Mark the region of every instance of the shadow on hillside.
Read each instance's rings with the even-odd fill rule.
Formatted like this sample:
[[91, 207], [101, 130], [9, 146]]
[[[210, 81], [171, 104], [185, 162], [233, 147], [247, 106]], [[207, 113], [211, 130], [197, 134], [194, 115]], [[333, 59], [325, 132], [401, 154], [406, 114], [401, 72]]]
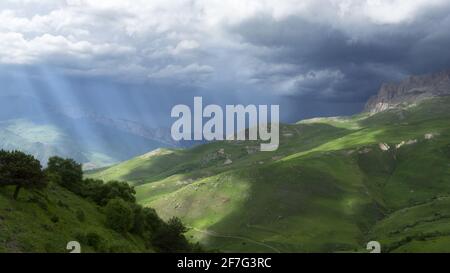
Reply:
[[[336, 138], [341, 137], [353, 131], [348, 129], [335, 127], [327, 124], [300, 124], [296, 125], [282, 125], [280, 128], [280, 145], [278, 150], [273, 152], [259, 152], [260, 141], [218, 141], [209, 143], [186, 150], [181, 150], [176, 153], [161, 156], [153, 158], [150, 161], [129, 170], [123, 174], [122, 178], [127, 181], [137, 181], [137, 185], [161, 180], [175, 174], [184, 175], [186, 179], [199, 178], [231, 170], [257, 165], [261, 162], [272, 162], [294, 153], [310, 150]], [[221, 152], [222, 149], [226, 157], [217, 157], [211, 156]], [[232, 159], [232, 164], [225, 164], [227, 158]]]

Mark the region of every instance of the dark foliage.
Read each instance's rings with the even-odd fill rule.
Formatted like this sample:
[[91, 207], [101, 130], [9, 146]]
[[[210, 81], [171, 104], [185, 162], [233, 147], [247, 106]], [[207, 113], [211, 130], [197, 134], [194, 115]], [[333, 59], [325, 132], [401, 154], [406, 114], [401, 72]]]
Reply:
[[[102, 207], [106, 217], [106, 223], [108, 227], [123, 234], [131, 233], [141, 237], [146, 240], [148, 246], [161, 252], [202, 252], [199, 245], [193, 245], [188, 242], [184, 235], [187, 229], [178, 218], [172, 218], [167, 223], [160, 218], [154, 209], [143, 207], [136, 203], [134, 188], [126, 183], [117, 181], [105, 182], [101, 180], [83, 179], [82, 165], [73, 160], [56, 157], [49, 158], [47, 170], [43, 171], [39, 161], [33, 157], [17, 151], [8, 152], [1, 150], [0, 155], [0, 186], [15, 185], [16, 189], [13, 198], [17, 198], [20, 188], [37, 188], [44, 187], [49, 183], [55, 183], [82, 197], [90, 200]], [[95, 233], [79, 235], [83, 242], [101, 252], [127, 252], [123, 246], [111, 246]], [[82, 222], [87, 220], [83, 211], [75, 210], [76, 218]], [[56, 215], [49, 215], [49, 219], [56, 224], [61, 219]], [[71, 210], [63, 201], [59, 200], [58, 206]]]
[[89, 198], [99, 205], [104, 207], [111, 199], [119, 198], [127, 202], [135, 203], [135, 189], [124, 182], [112, 181], [105, 183], [101, 180], [85, 179], [81, 188], [81, 196]]
[[168, 221], [168, 223], [164, 223], [159, 227], [156, 230], [152, 235], [151, 239], [153, 246], [157, 248], [160, 252], [173, 253], [184, 253], [193, 251], [192, 245], [188, 242], [183, 234], [187, 231], [187, 229], [178, 218], [173, 218]]
[[82, 189], [82, 185], [81, 184], [83, 176], [82, 165], [78, 163], [71, 159], [65, 159], [58, 157], [51, 157], [48, 162], [48, 166], [46, 171], [54, 175], [58, 175], [61, 179], [59, 181], [60, 185], [75, 193], [80, 194]]
[[107, 225], [112, 229], [118, 232], [122, 233], [126, 233], [132, 229], [134, 222], [134, 213], [132, 208], [130, 204], [119, 198], [117, 198], [109, 201], [105, 208], [105, 211], [107, 219]]
[[42, 188], [46, 186], [46, 180], [40, 162], [30, 155], [17, 151], [7, 152], [9, 151], [0, 150], [0, 186], [4, 186], [13, 185], [17, 187], [12, 198], [17, 199], [21, 188]]

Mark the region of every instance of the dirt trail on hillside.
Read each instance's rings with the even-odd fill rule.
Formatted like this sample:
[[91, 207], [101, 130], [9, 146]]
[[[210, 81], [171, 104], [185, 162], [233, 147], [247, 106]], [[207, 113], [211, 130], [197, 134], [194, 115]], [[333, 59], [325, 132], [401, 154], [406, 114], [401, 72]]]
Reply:
[[281, 251], [274, 247], [269, 245], [249, 238], [237, 236], [226, 235], [220, 234], [216, 232], [212, 231], [202, 230], [192, 227], [188, 227], [195, 231], [214, 237], [221, 238], [228, 238], [242, 240], [246, 241], [263, 246], [269, 248], [274, 251], [278, 253], [282, 253]]

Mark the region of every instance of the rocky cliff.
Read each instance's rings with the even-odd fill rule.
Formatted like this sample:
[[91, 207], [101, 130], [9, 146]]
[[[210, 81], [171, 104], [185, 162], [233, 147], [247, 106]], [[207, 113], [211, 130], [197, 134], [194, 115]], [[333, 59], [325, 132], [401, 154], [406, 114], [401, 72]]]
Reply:
[[435, 74], [416, 76], [412, 76], [399, 83], [393, 83], [383, 84], [378, 94], [370, 99], [367, 103], [365, 108], [365, 112], [376, 113], [397, 107], [416, 103], [426, 98], [450, 95], [450, 70]]

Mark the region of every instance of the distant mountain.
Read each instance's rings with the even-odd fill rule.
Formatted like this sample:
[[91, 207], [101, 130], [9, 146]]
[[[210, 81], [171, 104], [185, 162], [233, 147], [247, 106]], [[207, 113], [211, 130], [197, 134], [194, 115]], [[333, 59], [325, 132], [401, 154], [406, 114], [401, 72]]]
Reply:
[[168, 147], [172, 146], [174, 147], [180, 144], [172, 139], [170, 129], [161, 127], [159, 128], [150, 128], [143, 125], [137, 122], [129, 120], [123, 119], [114, 119], [103, 116], [96, 114], [89, 114], [80, 119], [84, 119], [116, 129], [125, 132], [141, 137], [151, 140], [160, 141], [158, 142], [165, 143]]
[[9, 150], [18, 150], [26, 152], [33, 155], [44, 164], [46, 164], [48, 158], [55, 155], [72, 158], [80, 162], [89, 162], [88, 156], [74, 139], [65, 133], [62, 129], [50, 123], [39, 123], [29, 119], [21, 118], [19, 119], [12, 119], [4, 121], [0, 121], [0, 149]]
[[370, 99], [366, 105], [365, 110], [371, 113], [376, 113], [403, 105], [407, 105], [418, 102], [424, 99], [433, 97], [448, 96], [450, 95], [450, 70], [441, 73], [418, 76], [412, 76], [399, 83], [393, 83], [383, 84], [378, 94]]
[[113, 119], [96, 114], [88, 113], [66, 114], [63, 107], [57, 107], [32, 96], [14, 95], [10, 96], [0, 96], [0, 149], [12, 150], [17, 149], [32, 154], [45, 164], [48, 158], [55, 155], [72, 158], [82, 163], [88, 169], [106, 166], [131, 158], [150, 150], [162, 147], [177, 147], [185, 144], [175, 142], [171, 139], [170, 130], [166, 128], [150, 128], [133, 121], [118, 119]]

